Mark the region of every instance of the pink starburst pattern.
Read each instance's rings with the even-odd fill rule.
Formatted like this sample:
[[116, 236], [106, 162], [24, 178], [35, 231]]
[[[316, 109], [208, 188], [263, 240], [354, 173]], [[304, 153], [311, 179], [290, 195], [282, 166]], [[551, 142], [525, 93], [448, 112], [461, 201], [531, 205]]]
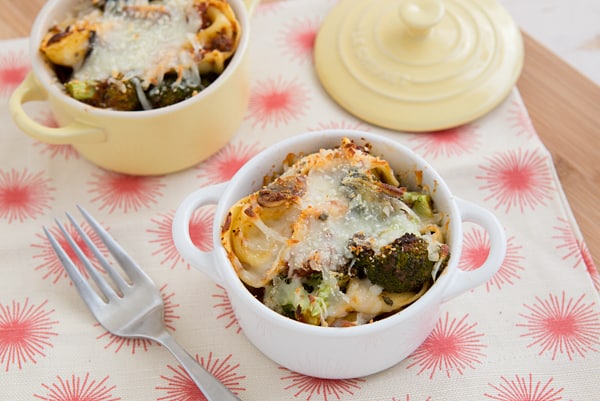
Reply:
[[573, 263], [572, 267], [576, 268], [583, 263], [592, 280], [596, 289], [600, 292], [600, 274], [592, 258], [586, 243], [575, 234], [573, 227], [568, 220], [559, 217], [557, 225], [552, 228], [557, 232], [552, 238], [557, 241], [556, 249], [563, 253], [562, 260], [566, 261], [569, 260]]
[[46, 401], [120, 401], [121, 397], [116, 397], [111, 393], [116, 389], [116, 385], [108, 385], [109, 375], [100, 380], [92, 379], [88, 371], [83, 377], [73, 375], [66, 379], [58, 375], [56, 381], [50, 384], [42, 384], [45, 394], [34, 394], [35, 398]]
[[276, 127], [287, 124], [291, 121], [296, 120], [305, 114], [310, 100], [308, 89], [302, 84], [295, 79], [287, 81], [280, 77], [276, 77], [257, 82], [251, 92], [249, 103], [249, 110], [245, 120], [250, 120], [253, 127], [260, 126], [260, 128], [264, 128], [269, 125], [273, 125]]
[[219, 311], [219, 313], [217, 316], [217, 320], [225, 320], [225, 329], [234, 328], [236, 333], [240, 333], [242, 329], [239, 325], [231, 304], [230, 300], [227, 294], [225, 289], [221, 286], [217, 285], [218, 292], [211, 295], [218, 303], [213, 304], [213, 308]]
[[336, 121], [333, 120], [328, 122], [320, 122], [317, 126], [312, 128], [308, 128], [308, 131], [317, 131], [333, 129], [344, 129], [355, 130], [370, 131], [372, 128], [360, 122], [351, 122], [346, 120], [342, 120]]
[[593, 301], [587, 304], [584, 302], [585, 294], [576, 299], [567, 297], [564, 291], [560, 296], [550, 294], [547, 299], [536, 298], [536, 304], [524, 306], [528, 313], [519, 313], [520, 317], [524, 319], [526, 323], [519, 323], [515, 326], [525, 329], [526, 333], [520, 336], [532, 339], [527, 348], [535, 347], [539, 348], [539, 355], [549, 353], [554, 361], [558, 355], [566, 354], [569, 360], [573, 360], [575, 355], [585, 358], [586, 354], [590, 352], [598, 352], [598, 346], [600, 342], [600, 313], [597, 309], [597, 305]]
[[[40, 259], [41, 261], [35, 268], [36, 271], [43, 271], [43, 280], [50, 279], [54, 284], [62, 279], [66, 279], [70, 281], [67, 273], [52, 247], [48, 239], [44, 234], [36, 233], [36, 237], [41, 241], [30, 246], [38, 251], [33, 255], [33, 259]], [[64, 235], [59, 228], [54, 226], [48, 229], [62, 248], [76, 265], [84, 277], [89, 277], [89, 274], [67, 241]], [[103, 272], [103, 269], [74, 227], [71, 223], [63, 223], [66, 230], [83, 252], [89, 259], [99, 272]], [[84, 222], [79, 225], [105, 257], [108, 255], [108, 250], [98, 235]], [[108, 231], [110, 228], [105, 227]]]
[[20, 171], [13, 169], [6, 171], [0, 170], [0, 218], [8, 221], [9, 224], [15, 221], [23, 222], [27, 219], [34, 219], [38, 216], [43, 214], [50, 209], [49, 203], [54, 200], [52, 194], [56, 189], [50, 185], [51, 180], [44, 177], [44, 172], [32, 173], [26, 168]]
[[[411, 398], [411, 396], [407, 394], [405, 397], [399, 398], [393, 397], [391, 401], [410, 401], [415, 399], [413, 398]], [[431, 397], [427, 397], [424, 401], [432, 401], [432, 399]]]
[[91, 200], [92, 203], [100, 202], [100, 210], [108, 208], [110, 214], [119, 209], [126, 213], [131, 211], [136, 212], [143, 208], [147, 208], [151, 205], [157, 203], [157, 198], [163, 196], [161, 190], [165, 185], [159, 177], [129, 175], [110, 172], [92, 173], [94, 179], [87, 184], [91, 187], [88, 192], [94, 196]]
[[[185, 261], [176, 248], [173, 240], [172, 231], [172, 224], [175, 212], [170, 211], [166, 213], [162, 213], [156, 218], [150, 220], [156, 226], [147, 230], [147, 232], [155, 237], [148, 242], [159, 245], [157, 249], [151, 255], [162, 255], [163, 257], [160, 262], [161, 265], [167, 265], [173, 270], [178, 264], [184, 264], [189, 271], [190, 265]], [[206, 252], [212, 250], [212, 240], [211, 236], [212, 232], [214, 211], [214, 207], [205, 207], [196, 210], [193, 214], [189, 226], [189, 231], [192, 242], [201, 250]]]
[[[181, 366], [175, 367], [167, 364], [167, 368], [171, 371], [171, 376], [160, 375], [162, 380], [166, 381], [166, 385], [160, 386], [156, 386], [156, 390], [162, 391], [166, 394], [156, 399], [159, 401], [165, 400], [172, 401], [206, 401], [205, 397], [186, 372]], [[237, 395], [241, 392], [247, 390], [241, 383], [247, 377], [238, 373], [240, 364], [233, 365], [230, 361], [232, 356], [231, 354], [226, 357], [222, 360], [218, 358], [214, 358], [211, 352], [207, 358], [199, 358], [196, 354], [196, 360], [207, 370], [229, 389], [233, 393]]]
[[7, 373], [12, 365], [21, 370], [26, 362], [36, 364], [38, 357], [46, 357], [45, 350], [53, 346], [50, 339], [58, 334], [52, 330], [58, 322], [50, 318], [54, 310], [47, 309], [47, 300], [38, 305], [31, 304], [27, 297], [23, 303], [13, 300], [10, 306], [0, 303], [0, 364], [4, 365], [4, 369]]
[[419, 365], [418, 375], [428, 371], [431, 380], [437, 372], [444, 372], [449, 379], [453, 370], [463, 375], [466, 368], [475, 369], [475, 364], [480, 363], [484, 355], [481, 350], [486, 347], [480, 340], [483, 334], [475, 331], [476, 323], [467, 323], [468, 313], [459, 320], [455, 318], [450, 319], [449, 313], [446, 313], [445, 318], [439, 320], [432, 332], [427, 338], [412, 354], [410, 358], [413, 362], [408, 365], [407, 370]]
[[[97, 340], [105, 341], [104, 349], [114, 348], [114, 353], [117, 353], [123, 349], [129, 349], [132, 355], [133, 355], [139, 350], [146, 352], [148, 349], [154, 342], [147, 339], [137, 338], [127, 338], [114, 335], [107, 331], [105, 331], [96, 337]], [[165, 283], [160, 289], [164, 304], [164, 312], [163, 319], [166, 327], [172, 331], [176, 330], [173, 324], [175, 320], [180, 318], [180, 316], [176, 314], [176, 310], [179, 306], [179, 304], [174, 303], [172, 298], [175, 294], [173, 292], [169, 293], [166, 290], [167, 285]], [[100, 323], [95, 323], [95, 327], [101, 327]]]
[[350, 379], [323, 379], [309, 376], [288, 370], [287, 368], [279, 367], [279, 369], [285, 371], [286, 375], [280, 378], [281, 381], [288, 381], [292, 383], [284, 387], [284, 390], [294, 390], [293, 398], [304, 398], [305, 401], [318, 400], [326, 401], [333, 400], [341, 400], [344, 395], [354, 395], [354, 392], [360, 389], [362, 384], [365, 380], [360, 378]]
[[23, 81], [30, 69], [29, 61], [26, 52], [21, 51], [19, 52], [11, 52], [0, 55], [0, 96], [2, 97], [10, 95], [17, 86]]
[[[488, 257], [490, 249], [489, 239], [486, 231], [476, 228], [470, 231], [465, 233], [459, 268], [462, 270], [469, 271], [479, 268]], [[525, 269], [520, 263], [524, 258], [519, 252], [523, 248], [514, 244], [514, 237], [507, 238], [507, 249], [505, 257], [501, 266], [498, 271], [486, 284], [486, 290], [489, 292], [494, 287], [499, 290], [506, 285], [514, 285], [515, 281], [520, 279], [519, 272]]]
[[441, 157], [447, 158], [460, 157], [466, 154], [472, 153], [478, 149], [480, 145], [481, 139], [477, 129], [478, 127], [474, 125], [464, 125], [459, 127], [443, 130], [419, 134], [412, 136], [410, 140], [415, 143], [414, 150], [429, 158], [434, 159]]
[[524, 106], [520, 103], [514, 100], [509, 107], [507, 120], [518, 136], [522, 135], [528, 137], [533, 137], [535, 133], [535, 129], [531, 120]]
[[564, 399], [559, 394], [565, 389], [561, 388], [556, 389], [552, 387], [553, 378], [548, 379], [546, 382], [538, 381], [534, 381], [532, 373], [526, 377], [521, 377], [516, 374], [514, 380], [510, 380], [503, 376], [501, 378], [501, 383], [497, 385], [489, 383], [488, 384], [496, 393], [494, 394], [486, 393], [483, 395], [487, 398], [499, 401], [560, 401]]
[[266, 2], [259, 2], [259, 3], [256, 7], [255, 13], [258, 17], [258, 15], [264, 16], [272, 14], [277, 14], [282, 7], [284, 5], [277, 1], [268, 1]]
[[248, 145], [240, 142], [236, 144], [229, 143], [223, 148], [202, 163], [195, 167], [200, 171], [198, 178], [205, 180], [207, 184], [212, 185], [230, 180], [240, 168], [261, 150], [258, 144]]
[[61, 158], [68, 161], [68, 160], [72, 159], [76, 160], [80, 158], [80, 156], [76, 149], [71, 145], [61, 145], [51, 144], [40, 142], [35, 142], [33, 145], [41, 150], [38, 152], [42, 155], [48, 155], [52, 159], [56, 159]]
[[297, 63], [312, 61], [313, 57], [313, 49], [315, 40], [320, 24], [320, 18], [314, 17], [305, 17], [303, 18], [295, 18], [285, 24], [285, 26], [278, 36], [278, 42], [284, 54], [290, 57], [290, 60]]
[[536, 150], [532, 151], [520, 149], [516, 149], [497, 155], [489, 160], [489, 164], [478, 167], [485, 173], [475, 178], [486, 183], [479, 188], [490, 193], [484, 200], [496, 199], [495, 210], [503, 207], [506, 213], [516, 206], [522, 214], [527, 207], [533, 211], [540, 205], [546, 205], [546, 201], [553, 199], [553, 194], [555, 190], [552, 173], [546, 157]]
[[[59, 158], [59, 157], [65, 160], [74, 159], [79, 159], [79, 154], [75, 148], [71, 145], [59, 145], [36, 141], [33, 146], [40, 148], [40, 155], [48, 155], [51, 159]], [[35, 119], [46, 127], [54, 128], [58, 127], [58, 124], [51, 112], [48, 111], [40, 113], [42, 114]]]

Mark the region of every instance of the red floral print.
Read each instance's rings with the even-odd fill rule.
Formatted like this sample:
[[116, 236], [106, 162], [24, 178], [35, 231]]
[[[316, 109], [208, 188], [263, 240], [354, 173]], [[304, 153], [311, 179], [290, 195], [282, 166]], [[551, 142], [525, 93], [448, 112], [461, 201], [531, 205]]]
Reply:
[[79, 154], [73, 146], [69, 145], [62, 145], [50, 144], [42, 142], [35, 142], [33, 145], [40, 148], [40, 155], [48, 155], [52, 159], [61, 158], [65, 160], [75, 159], [76, 160], [80, 158]]
[[476, 126], [472, 125], [466, 125], [458, 127], [426, 133], [415, 134], [410, 140], [415, 143], [414, 150], [417, 152], [430, 159], [460, 157], [466, 154], [475, 152], [480, 146], [481, 139]]
[[510, 380], [503, 376], [501, 378], [502, 384], [496, 385], [489, 383], [489, 386], [493, 388], [496, 394], [485, 393], [484, 396], [487, 398], [499, 401], [560, 401], [564, 399], [559, 394], [565, 389], [561, 388], [556, 389], [551, 386], [553, 378], [548, 379], [546, 382], [534, 381], [532, 373], [530, 373], [527, 378], [516, 375], [514, 380]]
[[[172, 376], [167, 376], [161, 375], [161, 379], [165, 380], [167, 384], [163, 386], [157, 386], [156, 389], [166, 394], [156, 399], [160, 401], [166, 400], [171, 401], [206, 401], [206, 397], [202, 393], [186, 372], [181, 366], [174, 367], [167, 364], [167, 368], [172, 372]], [[240, 366], [239, 364], [232, 365], [230, 362], [232, 356], [231, 354], [222, 360], [218, 358], [214, 358], [211, 352], [207, 358], [199, 358], [196, 354], [196, 360], [207, 370], [229, 389], [232, 393], [237, 394], [247, 389], [240, 383], [247, 377], [237, 373]]]
[[556, 249], [563, 253], [562, 259], [566, 261], [570, 259], [573, 263], [573, 268], [576, 268], [583, 263], [592, 280], [596, 289], [600, 292], [600, 273], [595, 265], [585, 242], [577, 236], [572, 225], [571, 225], [569, 221], [563, 218], [558, 218], [558, 225], [552, 228], [558, 233], [551, 238], [557, 240], [557, 244]]
[[213, 308], [221, 312], [217, 316], [217, 320], [225, 320], [225, 329], [234, 328], [236, 333], [240, 333], [242, 329], [239, 325], [228, 296], [225, 290], [221, 285], [217, 285], [218, 292], [211, 295], [218, 302], [212, 306]]
[[287, 374], [279, 379], [283, 381], [289, 381], [292, 383], [284, 387], [284, 390], [294, 390], [293, 398], [302, 398], [306, 401], [317, 401], [317, 397], [321, 401], [342, 400], [344, 395], [354, 395], [355, 391], [361, 389], [360, 384], [366, 380], [360, 378], [352, 379], [325, 379], [313, 377], [294, 372], [282, 367], [278, 368]]
[[279, 12], [282, 7], [281, 3], [277, 1], [272, 1], [264, 2], [260, 1], [256, 7], [255, 14], [263, 16], [263, 15], [276, 14]]
[[[50, 279], [55, 283], [62, 279], [68, 279], [68, 275], [62, 264], [58, 258], [48, 239], [44, 234], [36, 233], [36, 237], [40, 239], [41, 243], [32, 244], [31, 247], [37, 249], [39, 252], [33, 255], [33, 259], [41, 259], [41, 263], [35, 267], [35, 271], [44, 271], [43, 280]], [[50, 227], [48, 229], [58, 242], [61, 247], [75, 264], [84, 277], [88, 278], [89, 274], [85, 267], [67, 241], [61, 230], [57, 227]], [[103, 269], [90, 249], [70, 222], [63, 224], [66, 230], [94, 266], [102, 273]], [[79, 225], [96, 246], [102, 255], [106, 257], [109, 253], [99, 236], [85, 222]], [[110, 229], [105, 226], [106, 231]]]
[[[474, 270], [481, 266], [483, 262], [487, 259], [490, 249], [489, 239], [486, 231], [479, 229], [474, 229], [464, 234], [463, 249], [459, 263], [459, 269], [467, 271]], [[486, 283], [485, 287], [488, 292], [494, 287], [499, 290], [506, 285], [514, 285], [515, 281], [520, 279], [519, 271], [523, 271], [524, 267], [519, 262], [525, 258], [518, 253], [523, 247], [514, 245], [514, 237], [507, 238], [507, 249], [506, 254], [501, 266], [496, 274]]]
[[100, 210], [108, 208], [110, 214], [119, 209], [125, 213], [132, 211], [136, 212], [144, 208], [148, 208], [153, 204], [157, 204], [157, 198], [164, 196], [161, 190], [165, 185], [159, 177], [127, 175], [110, 172], [92, 173], [94, 180], [88, 182], [90, 194], [95, 195], [91, 200], [92, 203], [100, 202]]
[[26, 169], [19, 171], [13, 168], [9, 171], [0, 170], [0, 219], [6, 220], [9, 224], [15, 221], [23, 222], [28, 219], [34, 219], [38, 216], [43, 214], [50, 209], [49, 203], [54, 200], [52, 194], [56, 189], [50, 185], [51, 180], [44, 177], [44, 172], [33, 173]]
[[241, 167], [260, 151], [258, 144], [248, 145], [240, 142], [236, 144], [230, 143], [202, 163], [196, 167], [200, 172], [197, 177], [205, 180], [208, 185], [216, 184], [230, 180]]
[[564, 292], [559, 296], [550, 294], [547, 299], [536, 298], [535, 305], [523, 305], [529, 313], [518, 313], [526, 322], [515, 325], [528, 331], [520, 337], [526, 337], [532, 340], [528, 347], [539, 347], [539, 355], [550, 354], [552, 360], [557, 359], [558, 355], [566, 354], [569, 360], [573, 360], [574, 356], [578, 355], [583, 358], [590, 352], [598, 352], [600, 343], [600, 313], [597, 306], [594, 302], [584, 303], [585, 293], [576, 299], [570, 298]]
[[553, 199], [553, 194], [556, 190], [553, 183], [553, 176], [547, 158], [536, 150], [532, 151], [520, 149], [516, 149], [499, 154], [489, 160], [489, 164], [478, 167], [485, 173], [475, 178], [486, 183], [479, 188], [490, 193], [484, 200], [496, 199], [495, 209], [503, 208], [507, 214], [513, 208], [518, 208], [520, 212], [524, 213], [526, 208], [534, 210], [541, 205], [546, 205], [546, 201]]
[[250, 120], [253, 127], [259, 126], [260, 128], [264, 128], [270, 125], [278, 126], [287, 124], [291, 121], [296, 120], [305, 114], [310, 98], [308, 89], [302, 84], [294, 80], [286, 81], [281, 77], [257, 82], [251, 92], [249, 103], [249, 110], [245, 120]]
[[[171, 211], [161, 214], [157, 217], [150, 220], [156, 226], [146, 231], [155, 237], [148, 242], [158, 244], [158, 248], [151, 255], [162, 255], [163, 257], [160, 262], [161, 265], [168, 265], [170, 269], [174, 269], [178, 265], [183, 264], [189, 270], [190, 266], [183, 258], [178, 251], [174, 243], [172, 233], [172, 224], [175, 212]], [[190, 220], [189, 231], [192, 242], [202, 251], [210, 251], [212, 248], [212, 231], [214, 211], [213, 206], [196, 209]]]
[[[114, 347], [114, 352], [117, 353], [124, 348], [130, 349], [132, 355], [136, 353], [136, 351], [140, 349], [145, 352], [154, 343], [150, 340], [141, 338], [129, 338], [117, 336], [107, 331], [105, 331], [95, 338], [98, 340], [106, 340], [105, 349], [109, 349]], [[176, 330], [173, 324], [175, 320], [180, 318], [180, 316], [174, 313], [179, 304], [175, 304], [172, 299], [175, 294], [166, 292], [166, 283], [160, 289], [164, 304], [164, 313], [163, 317], [165, 325], [170, 330], [174, 331]], [[95, 326], [100, 327], [100, 323], [95, 323]]]
[[33, 394], [36, 399], [47, 401], [120, 401], [121, 397], [116, 397], [111, 393], [116, 389], [116, 385], [108, 386], [109, 375], [98, 381], [90, 378], [90, 374], [86, 373], [84, 377], [77, 376], [73, 374], [70, 379], [65, 379], [61, 376], [57, 376], [57, 381], [51, 384], [41, 384], [45, 391], [45, 394]]
[[4, 97], [9, 96], [18, 85], [23, 81], [30, 69], [29, 61], [26, 52], [21, 51], [19, 52], [11, 52], [0, 55], [0, 97]]
[[47, 300], [38, 305], [30, 304], [28, 297], [23, 303], [13, 300], [11, 305], [0, 304], [0, 362], [4, 367], [5, 372], [8, 372], [11, 366], [15, 366], [20, 370], [26, 362], [37, 363], [37, 358], [47, 356], [44, 352], [46, 348], [52, 347], [51, 338], [58, 335], [53, 331], [53, 326], [59, 322], [50, 319], [50, 315], [54, 313], [54, 310], [46, 310]]
[[313, 17], [295, 18], [287, 23], [278, 37], [279, 45], [282, 49], [284, 54], [290, 57], [290, 60], [296, 63], [312, 61], [314, 44], [315, 40], [320, 24], [319, 18]]
[[[400, 398], [393, 397], [391, 401], [410, 401], [415, 399], [413, 397], [412, 399], [410, 395], [406, 395], [406, 397]], [[427, 397], [424, 401], [432, 401], [432, 399], [431, 397]]]
[[431, 334], [427, 338], [413, 353], [410, 357], [413, 362], [408, 365], [407, 370], [415, 366], [421, 367], [417, 374], [429, 371], [429, 378], [432, 379], [437, 372], [444, 372], [449, 379], [454, 370], [462, 376], [466, 368], [475, 369], [475, 364], [480, 363], [484, 355], [481, 351], [486, 346], [479, 341], [484, 334], [475, 332], [476, 323], [467, 323], [468, 313], [459, 320], [455, 318], [451, 319], [448, 312], [445, 317], [439, 320]]
[[535, 129], [533, 125], [532, 121], [528, 114], [526, 109], [521, 103], [517, 101], [513, 101], [508, 112], [508, 117], [507, 119], [510, 125], [514, 132], [519, 136], [533, 137], [535, 134]]
[[341, 120], [337, 121], [333, 120], [332, 121], [319, 123], [316, 127], [308, 128], [308, 131], [317, 131], [333, 129], [344, 129], [353, 130], [370, 131], [372, 128], [360, 122], [352, 122], [345, 120]]

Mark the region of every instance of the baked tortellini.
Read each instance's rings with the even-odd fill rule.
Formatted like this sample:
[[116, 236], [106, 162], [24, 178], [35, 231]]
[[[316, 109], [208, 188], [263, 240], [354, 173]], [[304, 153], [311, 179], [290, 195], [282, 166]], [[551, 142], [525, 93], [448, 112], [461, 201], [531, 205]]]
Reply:
[[283, 170], [273, 177], [268, 177], [262, 188], [241, 199], [231, 207], [222, 228], [221, 242], [235, 270], [248, 289], [263, 303], [277, 312], [295, 320], [315, 325], [344, 327], [368, 323], [399, 311], [422, 296], [444, 270], [449, 256], [442, 214], [437, 211], [431, 197], [424, 188], [407, 188], [403, 186], [386, 160], [371, 154], [371, 149], [344, 138], [340, 146], [306, 155], [288, 155], [283, 163]]
[[49, 29], [40, 44], [40, 50], [63, 85], [67, 94], [80, 101], [96, 107], [127, 111], [154, 109], [177, 103], [197, 94], [213, 82], [224, 70], [237, 48], [240, 39], [241, 29], [235, 14], [226, 0], [88, 0], [81, 3], [72, 15]]

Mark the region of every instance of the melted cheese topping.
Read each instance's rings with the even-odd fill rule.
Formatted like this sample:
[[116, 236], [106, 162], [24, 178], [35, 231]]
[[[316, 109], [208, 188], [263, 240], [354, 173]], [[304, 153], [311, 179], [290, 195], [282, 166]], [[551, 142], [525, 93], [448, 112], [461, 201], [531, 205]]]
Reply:
[[84, 2], [74, 16], [68, 17], [58, 25], [52, 27], [41, 43], [40, 49], [52, 63], [73, 68], [73, 76], [69, 79], [87, 82], [120, 81], [135, 80], [144, 91], [151, 85], [160, 86], [166, 73], [177, 74], [177, 83], [183, 86], [195, 88], [201, 86], [201, 74], [222, 72], [228, 59], [233, 55], [239, 40], [240, 26], [229, 4], [224, 0], [112, 0], [106, 2], [102, 9], [91, 6], [88, 2]]
[[[266, 289], [263, 302], [276, 311], [283, 312], [282, 307], [292, 305], [303, 313], [302, 320], [325, 326], [352, 315], [354, 324], [362, 324], [381, 314], [395, 311], [419, 298], [429, 288], [426, 282], [418, 292], [388, 293], [364, 277], [352, 276], [342, 291], [337, 279], [351, 269], [355, 259], [350, 243], [360, 243], [375, 253], [407, 234], [425, 238], [428, 243], [428, 258], [440, 266], [445, 256], [441, 250], [444, 246], [442, 229], [436, 224], [440, 216], [425, 217], [418, 215], [401, 198], [406, 188], [401, 188], [389, 164], [345, 138], [339, 148], [323, 150], [303, 157], [292, 164], [268, 185], [244, 198], [231, 208], [228, 220], [222, 229], [222, 243], [234, 268], [244, 283], [251, 287]], [[314, 287], [307, 278], [317, 271], [321, 281]], [[294, 309], [286, 313], [298, 313]], [[433, 280], [438, 275], [435, 269]]]
[[104, 13], [94, 13], [87, 19], [95, 28], [94, 48], [86, 61], [74, 74], [74, 78], [85, 81], [90, 80], [102, 80], [122, 74], [124, 80], [142, 76], [144, 84], [163, 76], [165, 72], [181, 67], [188, 72], [187, 78], [196, 81], [195, 86], [199, 83], [198, 73], [194, 71], [195, 63], [189, 52], [181, 51], [187, 43], [194, 43], [196, 32], [200, 29], [202, 22], [197, 13], [192, 10], [192, 0], [172, 0], [165, 3], [164, 7], [149, 16], [141, 13], [123, 11], [126, 3], [116, 2], [107, 2], [107, 8]]
[[351, 256], [348, 246], [349, 240], [359, 233], [368, 238], [375, 251], [406, 233], [419, 234], [421, 228], [419, 219], [411, 213], [397, 213], [392, 209], [401, 210], [404, 206], [400, 200], [396, 200], [395, 205], [387, 204], [375, 204], [363, 199], [359, 192], [353, 199], [348, 199], [348, 189], [341, 184], [352, 166], [347, 160], [336, 160], [320, 168], [314, 168], [309, 171], [306, 180], [307, 191], [300, 201], [300, 208], [305, 214], [295, 223], [293, 239], [298, 239], [288, 248], [287, 263], [290, 267], [309, 265], [315, 270], [325, 271], [330, 270], [336, 271], [346, 265]]

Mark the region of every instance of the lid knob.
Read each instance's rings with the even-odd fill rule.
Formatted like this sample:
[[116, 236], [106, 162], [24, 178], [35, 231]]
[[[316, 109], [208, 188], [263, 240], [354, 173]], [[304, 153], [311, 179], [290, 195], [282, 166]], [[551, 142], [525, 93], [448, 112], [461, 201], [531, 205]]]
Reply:
[[405, 0], [401, 3], [399, 12], [402, 19], [407, 28], [408, 33], [414, 37], [425, 37], [436, 24], [438, 24], [444, 15], [445, 11], [445, 7], [441, 0]]

